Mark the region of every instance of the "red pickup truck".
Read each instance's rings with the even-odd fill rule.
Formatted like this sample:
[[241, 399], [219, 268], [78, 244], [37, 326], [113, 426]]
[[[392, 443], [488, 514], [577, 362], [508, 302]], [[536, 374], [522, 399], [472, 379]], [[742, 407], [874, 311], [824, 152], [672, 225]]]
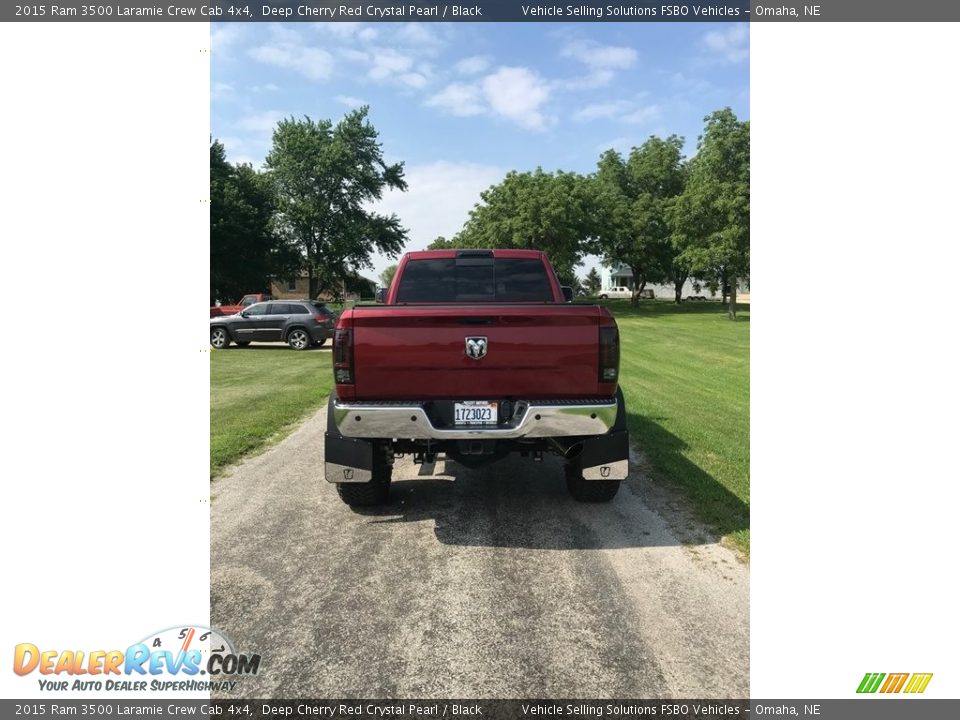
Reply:
[[481, 466], [517, 452], [539, 461], [545, 451], [564, 457], [567, 487], [575, 500], [610, 501], [628, 474], [629, 447], [624, 400], [618, 387], [619, 337], [616, 322], [604, 307], [572, 303], [571, 289], [562, 287], [543, 252], [526, 250], [443, 250], [407, 253], [400, 262], [389, 289], [377, 296], [382, 304], [356, 306], [341, 313], [334, 335], [333, 364], [335, 391], [329, 400], [325, 452], [325, 478], [335, 484], [342, 500], [352, 506], [383, 504], [388, 498], [393, 457], [410, 452], [416, 463], [432, 463], [439, 453], [470, 468]]
[[272, 296], [268, 294], [258, 293], [246, 294], [239, 303], [232, 305], [227, 305], [211, 306], [210, 311], [210, 318], [216, 317], [234, 315], [239, 313], [247, 307], [256, 303], [272, 300]]

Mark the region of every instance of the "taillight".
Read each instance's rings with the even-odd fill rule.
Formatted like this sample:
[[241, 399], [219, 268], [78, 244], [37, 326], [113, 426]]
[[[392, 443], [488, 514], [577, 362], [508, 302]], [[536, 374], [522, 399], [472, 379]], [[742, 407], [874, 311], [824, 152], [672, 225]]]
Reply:
[[599, 327], [599, 383], [614, 383], [618, 381], [620, 352], [618, 327], [614, 326]]
[[334, 337], [333, 353], [335, 384], [354, 384], [353, 346], [352, 329], [336, 329]]

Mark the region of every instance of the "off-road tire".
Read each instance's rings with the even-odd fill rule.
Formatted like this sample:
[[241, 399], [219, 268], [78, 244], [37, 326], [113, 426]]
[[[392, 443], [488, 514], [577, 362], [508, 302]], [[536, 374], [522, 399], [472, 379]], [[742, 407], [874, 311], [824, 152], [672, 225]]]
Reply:
[[582, 475], [581, 465], [577, 459], [566, 463], [565, 468], [566, 483], [570, 495], [579, 502], [609, 502], [614, 498], [619, 490], [622, 480], [585, 480]]
[[218, 349], [226, 349], [230, 343], [230, 337], [226, 327], [213, 327], [210, 332], [210, 343], [213, 348]]
[[368, 507], [384, 504], [388, 500], [392, 474], [392, 467], [386, 460], [382, 452], [375, 448], [372, 475], [372, 479], [365, 483], [336, 483], [337, 492], [342, 501], [352, 507]]

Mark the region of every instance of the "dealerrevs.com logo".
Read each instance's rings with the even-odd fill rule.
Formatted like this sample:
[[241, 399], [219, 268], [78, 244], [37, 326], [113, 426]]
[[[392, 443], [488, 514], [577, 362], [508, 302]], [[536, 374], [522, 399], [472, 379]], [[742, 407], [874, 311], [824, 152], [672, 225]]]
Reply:
[[187, 625], [171, 627], [151, 634], [123, 650], [69, 650], [41, 649], [33, 643], [22, 643], [15, 646], [13, 669], [17, 675], [28, 676], [36, 672], [40, 690], [59, 691], [232, 691], [236, 685], [238, 676], [254, 675], [258, 672], [261, 658], [259, 654], [243, 654], [236, 652], [232, 643], [221, 633], [205, 626]]
[[867, 673], [864, 676], [855, 692], [861, 694], [870, 694], [874, 693], [889, 694], [903, 693], [910, 694], [916, 694], [923, 693], [933, 676], [933, 673]]

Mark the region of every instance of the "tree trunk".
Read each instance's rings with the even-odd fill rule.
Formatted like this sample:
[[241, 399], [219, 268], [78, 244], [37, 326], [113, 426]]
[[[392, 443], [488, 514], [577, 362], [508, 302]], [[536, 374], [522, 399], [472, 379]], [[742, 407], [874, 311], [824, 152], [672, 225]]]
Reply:
[[675, 272], [674, 275], [675, 297], [675, 303], [679, 305], [682, 301], [682, 289], [690, 273]]
[[737, 279], [733, 278], [729, 284], [729, 296], [730, 298], [729, 302], [728, 315], [731, 320], [736, 320], [736, 307], [737, 285]]
[[631, 304], [635, 306], [639, 305], [639, 296], [645, 286], [645, 279], [643, 279], [638, 268], [631, 268], [633, 276], [633, 286], [631, 300]]

